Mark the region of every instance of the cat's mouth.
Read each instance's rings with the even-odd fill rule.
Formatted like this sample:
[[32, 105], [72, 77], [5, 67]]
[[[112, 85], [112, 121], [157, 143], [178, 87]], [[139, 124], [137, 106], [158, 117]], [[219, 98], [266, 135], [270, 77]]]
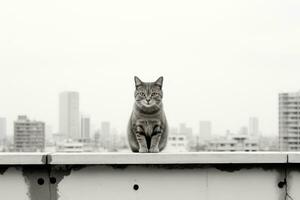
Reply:
[[147, 103], [145, 104], [143, 105], [148, 108], [154, 106], [154, 104]]

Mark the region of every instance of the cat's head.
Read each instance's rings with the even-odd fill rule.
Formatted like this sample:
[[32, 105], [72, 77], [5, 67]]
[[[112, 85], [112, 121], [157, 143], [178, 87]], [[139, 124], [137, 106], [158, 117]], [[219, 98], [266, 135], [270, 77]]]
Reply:
[[157, 111], [161, 108], [162, 102], [163, 93], [162, 90], [163, 81], [163, 77], [158, 78], [155, 82], [145, 82], [141, 81], [138, 77], [134, 77], [135, 84], [135, 88], [136, 88], [134, 96], [135, 96], [135, 103], [138, 108], [143, 111], [147, 113], [149, 113]]

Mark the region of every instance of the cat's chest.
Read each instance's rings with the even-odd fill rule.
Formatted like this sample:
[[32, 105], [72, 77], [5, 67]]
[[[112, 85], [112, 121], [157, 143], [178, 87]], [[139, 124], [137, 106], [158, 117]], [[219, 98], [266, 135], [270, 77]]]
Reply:
[[143, 131], [146, 136], [151, 136], [156, 128], [161, 127], [161, 122], [162, 124], [161, 120], [154, 118], [148, 118], [146, 119], [140, 119], [136, 120], [135, 124], [134, 125], [138, 128], [142, 130], [140, 131]]

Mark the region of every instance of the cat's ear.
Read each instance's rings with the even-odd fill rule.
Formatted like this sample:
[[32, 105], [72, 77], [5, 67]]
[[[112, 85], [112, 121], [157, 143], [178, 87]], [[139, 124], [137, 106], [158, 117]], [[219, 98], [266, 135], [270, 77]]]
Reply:
[[136, 89], [137, 87], [142, 85], [142, 81], [136, 76], [134, 76], [134, 78]]
[[163, 77], [162, 76], [160, 77], [155, 81], [155, 85], [157, 85], [161, 88], [162, 88], [163, 82]]

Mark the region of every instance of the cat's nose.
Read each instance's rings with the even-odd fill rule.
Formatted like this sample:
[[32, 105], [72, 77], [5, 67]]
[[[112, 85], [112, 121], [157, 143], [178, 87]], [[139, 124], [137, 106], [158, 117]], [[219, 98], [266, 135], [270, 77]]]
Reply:
[[150, 101], [150, 98], [146, 98], [147, 103], [151, 102]]

